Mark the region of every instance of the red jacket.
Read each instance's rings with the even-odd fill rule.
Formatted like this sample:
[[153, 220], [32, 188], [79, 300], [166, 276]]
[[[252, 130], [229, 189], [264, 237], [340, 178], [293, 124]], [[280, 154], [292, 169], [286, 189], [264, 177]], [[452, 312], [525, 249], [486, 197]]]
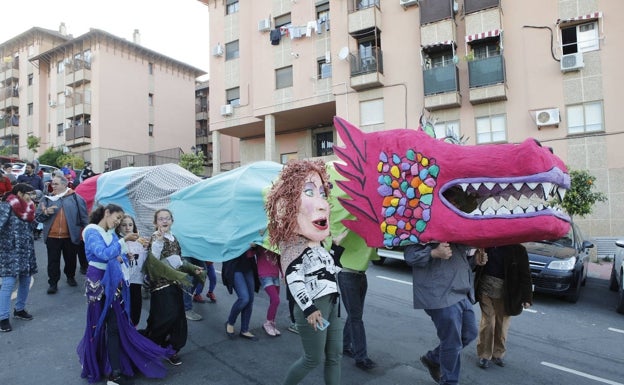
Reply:
[[12, 185], [9, 178], [3, 175], [0, 175], [0, 195], [4, 195], [7, 191], [8, 192], [12, 191], [13, 186]]

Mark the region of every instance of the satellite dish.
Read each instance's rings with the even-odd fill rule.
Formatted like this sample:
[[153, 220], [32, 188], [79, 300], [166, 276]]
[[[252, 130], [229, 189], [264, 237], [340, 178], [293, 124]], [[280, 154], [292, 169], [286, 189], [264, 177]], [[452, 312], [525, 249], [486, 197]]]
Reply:
[[345, 60], [347, 57], [349, 53], [348, 48], [347, 46], [341, 48], [338, 54], [339, 59], [341, 60]]

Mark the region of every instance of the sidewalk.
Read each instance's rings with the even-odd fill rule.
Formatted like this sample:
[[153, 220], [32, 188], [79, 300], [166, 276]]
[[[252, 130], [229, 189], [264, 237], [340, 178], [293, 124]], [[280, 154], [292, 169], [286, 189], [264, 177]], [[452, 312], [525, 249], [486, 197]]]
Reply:
[[612, 263], [611, 261], [605, 261], [601, 259], [596, 262], [590, 262], [588, 270], [588, 277], [596, 278], [600, 279], [609, 280], [611, 275]]

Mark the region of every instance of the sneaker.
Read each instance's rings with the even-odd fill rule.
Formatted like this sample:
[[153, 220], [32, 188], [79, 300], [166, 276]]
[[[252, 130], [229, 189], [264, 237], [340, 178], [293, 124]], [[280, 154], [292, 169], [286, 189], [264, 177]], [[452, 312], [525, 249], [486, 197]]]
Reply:
[[117, 371], [115, 371], [110, 375], [106, 383], [106, 385], [134, 385], [134, 381], [133, 378], [125, 376]]
[[484, 358], [480, 358], [478, 364], [479, 367], [483, 369], [485, 369], [489, 367], [489, 360]]
[[67, 277], [67, 284], [72, 287], [78, 286], [77, 285], [77, 283], [74, 277]]
[[57, 293], [58, 289], [57, 284], [50, 284], [48, 289], [47, 290], [47, 294], [53, 294]]
[[276, 327], [275, 321], [271, 321], [271, 323], [275, 332], [276, 336], [280, 336], [281, 334], [281, 333]]
[[268, 335], [271, 336], [276, 336], [275, 330], [271, 322], [267, 320], [263, 325], [263, 328]]
[[201, 295], [202, 294], [195, 294], [193, 297], [193, 301], [199, 303], [204, 303], [206, 302]]
[[167, 359], [170, 364], [174, 366], [178, 366], [182, 364], [182, 362], [179, 357], [177, 353], [175, 354], [174, 354], [168, 358]]
[[213, 292], [209, 292], [205, 295], [210, 299], [211, 302], [216, 302], [217, 300], [215, 294]]
[[441, 378], [440, 366], [432, 361], [425, 355], [424, 355], [420, 357], [420, 359], [421, 363], [427, 368], [432, 379], [437, 383], [439, 383]]
[[298, 328], [296, 324], [297, 323], [291, 323], [289, 327], [288, 328], [289, 331], [296, 334], [299, 334]]
[[30, 314], [24, 309], [20, 310], [21, 311], [14, 310], [14, 318], [25, 320], [32, 320], [33, 318], [34, 317]]
[[9, 320], [8, 318], [6, 319], [0, 320], [0, 331], [3, 332], [8, 332], [12, 331], [12, 328]]
[[358, 367], [358, 368], [366, 371], [374, 368], [378, 365], [370, 359], [368, 358], [367, 358], [361, 361], [356, 361], [356, 367]]
[[192, 310], [189, 310], [185, 311], [185, 313], [187, 320], [195, 321], [199, 321], [203, 319], [203, 317], [202, 316], [191, 309]]
[[501, 367], [504, 367], [505, 365], [505, 363], [503, 359], [502, 358], [494, 357], [492, 360], [493, 363]]

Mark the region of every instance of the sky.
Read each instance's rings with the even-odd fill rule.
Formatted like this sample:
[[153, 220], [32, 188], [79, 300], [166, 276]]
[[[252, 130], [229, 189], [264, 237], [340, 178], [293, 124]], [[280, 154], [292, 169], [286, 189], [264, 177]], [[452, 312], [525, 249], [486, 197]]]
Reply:
[[142, 46], [208, 72], [209, 48], [208, 7], [196, 0], [19, 0], [11, 2], [10, 15], [5, 13], [0, 24], [0, 44], [34, 27], [39, 27], [58, 31], [61, 22], [65, 22], [67, 33], [77, 37], [89, 31], [90, 28], [97, 28], [132, 42], [134, 29], [138, 29], [140, 33], [140, 42]]

